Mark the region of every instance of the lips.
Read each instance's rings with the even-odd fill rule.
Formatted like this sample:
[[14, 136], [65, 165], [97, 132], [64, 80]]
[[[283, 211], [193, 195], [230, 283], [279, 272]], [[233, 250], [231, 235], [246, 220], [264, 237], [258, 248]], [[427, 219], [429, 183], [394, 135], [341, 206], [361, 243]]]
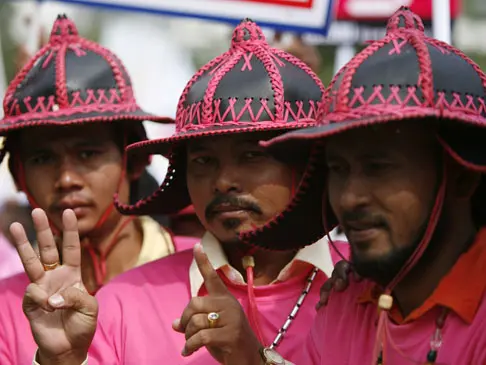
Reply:
[[378, 224], [366, 221], [353, 221], [351, 222], [347, 222], [344, 226], [346, 235], [351, 243], [358, 244], [362, 244], [371, 242], [375, 239], [381, 234], [383, 226]]
[[249, 209], [244, 207], [227, 204], [221, 204], [213, 209], [213, 213], [215, 214], [222, 213], [236, 212], [249, 211], [253, 211]]
[[88, 201], [80, 199], [64, 199], [60, 201], [55, 205], [55, 209], [60, 210], [70, 209], [75, 210], [80, 208], [84, 208], [88, 207], [92, 205]]
[[377, 224], [369, 222], [361, 221], [356, 221], [352, 222], [347, 222], [344, 224], [347, 230], [362, 231], [372, 229], [381, 228]]

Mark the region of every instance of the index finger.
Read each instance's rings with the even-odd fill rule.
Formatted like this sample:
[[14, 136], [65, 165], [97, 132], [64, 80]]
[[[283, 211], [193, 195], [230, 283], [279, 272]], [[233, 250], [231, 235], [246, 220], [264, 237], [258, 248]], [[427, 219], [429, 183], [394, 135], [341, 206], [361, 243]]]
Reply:
[[62, 245], [63, 265], [67, 265], [73, 267], [81, 267], [81, 251], [78, 228], [76, 214], [75, 216], [74, 210], [69, 209], [64, 210], [62, 218], [63, 222], [63, 241]]
[[44, 269], [34, 249], [28, 239], [22, 224], [15, 222], [10, 225], [10, 231], [13, 237], [15, 242], [15, 246], [19, 255], [25, 271], [31, 282], [37, 283], [45, 274]]
[[201, 244], [196, 244], [194, 247], [194, 258], [201, 274], [204, 280], [204, 283], [209, 294], [227, 294], [228, 290], [222, 280], [214, 269], [207, 256], [203, 251]]

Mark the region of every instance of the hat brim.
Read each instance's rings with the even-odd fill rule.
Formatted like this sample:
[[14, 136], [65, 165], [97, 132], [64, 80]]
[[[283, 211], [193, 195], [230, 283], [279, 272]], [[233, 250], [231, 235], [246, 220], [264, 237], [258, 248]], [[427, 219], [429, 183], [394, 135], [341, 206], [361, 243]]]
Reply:
[[[386, 113], [346, 120], [340, 122], [323, 124], [323, 125], [288, 132], [280, 136], [278, 136], [267, 141], [262, 141], [260, 145], [270, 148], [280, 148], [289, 143], [301, 141], [306, 141], [326, 138], [346, 131], [373, 125], [384, 124], [396, 121], [418, 118], [441, 118], [453, 120], [471, 125], [485, 127], [483, 119], [474, 114], [468, 115], [463, 112], [458, 112], [442, 111], [426, 108], [412, 108], [408, 109], [403, 108], [397, 109], [395, 113], [391, 114]], [[330, 120], [337, 114], [327, 116]]]
[[272, 124], [263, 122], [261, 124], [252, 122], [246, 123], [230, 124], [227, 126], [214, 126], [208, 127], [201, 124], [201, 130], [194, 129], [178, 133], [170, 137], [143, 141], [132, 144], [127, 147], [127, 153], [130, 155], [134, 154], [139, 155], [150, 155], [159, 154], [167, 157], [176, 145], [180, 143], [191, 139], [204, 137], [225, 135], [237, 133], [260, 132], [286, 130], [291, 130], [310, 127], [308, 126], [316, 123], [315, 120], [302, 120], [298, 123], [276, 123]]
[[112, 122], [118, 120], [124, 120], [147, 121], [162, 123], [174, 123], [173, 119], [168, 117], [158, 116], [146, 112], [138, 108], [134, 110], [128, 110], [125, 108], [114, 107], [113, 110], [105, 110], [101, 111], [94, 109], [87, 112], [77, 112], [74, 110], [60, 110], [56, 112], [27, 114], [14, 117], [7, 117], [3, 119], [0, 125], [0, 136], [4, 136], [15, 130], [39, 126], [64, 126], [89, 123]]

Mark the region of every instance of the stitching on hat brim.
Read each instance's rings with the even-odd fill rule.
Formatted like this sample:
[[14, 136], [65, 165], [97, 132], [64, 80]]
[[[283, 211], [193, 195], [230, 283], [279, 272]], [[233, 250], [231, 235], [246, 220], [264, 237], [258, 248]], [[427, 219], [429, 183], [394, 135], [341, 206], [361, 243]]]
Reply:
[[204, 131], [200, 131], [200, 130], [172, 136], [167, 138], [155, 139], [135, 143], [128, 146], [126, 150], [130, 155], [135, 154], [159, 154], [167, 157], [174, 145], [180, 142], [202, 137], [224, 135], [239, 133], [259, 132], [285, 130], [292, 130], [302, 128], [308, 128], [317, 124], [315, 120], [310, 120], [308, 121], [302, 121], [298, 123], [283, 123], [270, 126], [269, 125], [255, 126], [256, 123], [252, 123], [250, 122], [246, 124], [241, 123], [241, 126], [231, 126], [226, 129], [220, 127], [216, 128], [208, 128]]
[[62, 121], [54, 119], [47, 119], [23, 122], [4, 127], [0, 126], [0, 136], [7, 136], [11, 132], [23, 129], [35, 127], [52, 126], [66, 126], [81, 125], [91, 123], [96, 123], [113, 122], [125, 120], [141, 121], [139, 122], [147, 121], [165, 123], [174, 123], [170, 118], [153, 116], [150, 114], [118, 114], [110, 116], [104, 115], [74, 119], [67, 121]]
[[354, 129], [377, 124], [384, 124], [391, 122], [416, 118], [425, 118], [430, 117], [447, 119], [458, 122], [486, 128], [486, 119], [475, 116], [469, 116], [460, 112], [440, 111], [428, 110], [426, 109], [421, 111], [409, 111], [403, 110], [401, 114], [386, 114], [377, 116], [373, 116], [322, 125], [288, 132], [280, 136], [278, 136], [267, 141], [261, 141], [260, 144], [264, 147], [272, 147], [294, 140], [311, 140], [325, 138]]

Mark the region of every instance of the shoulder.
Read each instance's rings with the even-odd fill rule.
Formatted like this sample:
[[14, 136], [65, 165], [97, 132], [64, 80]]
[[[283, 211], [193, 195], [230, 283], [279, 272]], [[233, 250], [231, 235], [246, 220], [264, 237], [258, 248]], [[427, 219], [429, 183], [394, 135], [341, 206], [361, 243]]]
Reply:
[[173, 238], [169, 230], [158, 222], [149, 216], [139, 216], [137, 218], [139, 222], [143, 232], [145, 241], [158, 241], [162, 238], [167, 241], [172, 242]]
[[[353, 343], [356, 336], [371, 336], [373, 331], [376, 318], [376, 306], [361, 299], [371, 286], [371, 283], [366, 281], [358, 282], [351, 280], [347, 289], [342, 292], [332, 292], [329, 298], [327, 305], [319, 309], [311, 329], [310, 333], [308, 346], [316, 351], [322, 356], [342, 356], [342, 354], [336, 355], [335, 351], [350, 351]], [[328, 344], [324, 349], [322, 343]]]
[[[319, 310], [317, 317], [319, 322], [325, 322], [325, 326], [327, 326], [331, 323], [335, 326], [340, 326], [345, 321], [352, 321], [365, 314], [371, 307], [372, 311], [375, 307], [371, 302], [366, 300], [373, 284], [367, 280], [357, 281], [351, 278], [348, 288], [342, 292], [332, 292], [327, 305]], [[342, 316], [343, 312], [347, 315]]]

